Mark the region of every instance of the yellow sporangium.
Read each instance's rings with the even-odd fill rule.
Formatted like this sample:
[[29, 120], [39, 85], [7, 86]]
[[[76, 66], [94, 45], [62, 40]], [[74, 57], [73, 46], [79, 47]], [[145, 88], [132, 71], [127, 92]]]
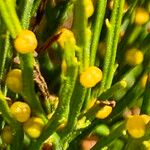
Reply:
[[36, 50], [37, 44], [38, 43], [35, 35], [32, 31], [28, 30], [22, 30], [19, 34], [14, 41], [14, 46], [17, 52], [24, 54], [31, 52], [34, 52], [35, 48]]
[[72, 31], [66, 28], [62, 28], [58, 33], [60, 33], [60, 35], [57, 41], [58, 43], [61, 47], [62, 48], [64, 49], [65, 43], [65, 42], [69, 42], [71, 45], [75, 46], [76, 45], [76, 41], [74, 35]]
[[20, 101], [16, 101], [18, 102], [15, 102], [11, 105], [10, 110], [13, 116], [16, 120], [20, 122], [24, 122], [28, 120], [30, 116], [31, 112], [31, 110], [28, 104]]
[[1, 135], [2, 141], [7, 144], [11, 144], [13, 137], [13, 135], [11, 127], [6, 125], [2, 130]]
[[132, 49], [127, 50], [127, 52], [125, 54], [125, 60], [128, 65], [133, 66], [138, 65], [142, 63], [144, 58], [142, 57], [144, 57], [142, 52], [139, 50], [134, 48]]
[[94, 87], [96, 84], [102, 80], [102, 72], [99, 68], [95, 66], [90, 66], [92, 67], [89, 67], [83, 71], [80, 75], [80, 82], [83, 87], [88, 88]]
[[32, 138], [38, 138], [40, 135], [43, 129], [44, 125], [44, 123], [42, 119], [37, 117], [33, 117], [29, 118], [23, 125], [23, 128], [26, 133]]
[[143, 120], [143, 117], [139, 115], [132, 115], [134, 116], [130, 116], [127, 121], [126, 124], [126, 128], [129, 134], [134, 138], [142, 138], [140, 137], [144, 136], [146, 128], [146, 123], [144, 118]]
[[6, 77], [6, 78], [5, 82], [7, 87], [12, 91], [16, 93], [20, 93], [22, 90], [23, 85], [22, 84], [22, 71], [19, 69], [14, 69], [10, 70]]
[[149, 18], [149, 13], [145, 8], [139, 7], [136, 9], [135, 15], [135, 19], [134, 20], [135, 24], [139, 25], [146, 24], [144, 23], [148, 22]]
[[144, 89], [145, 88], [148, 78], [148, 74], [145, 73], [142, 77], [140, 81], [141, 81], [141, 85]]
[[143, 141], [143, 145], [145, 146], [145, 150], [150, 150], [150, 140], [146, 140], [148, 141]]
[[96, 118], [100, 119], [104, 119], [108, 117], [112, 111], [112, 107], [111, 106], [107, 106], [107, 105], [103, 107], [96, 113]]
[[84, 0], [85, 6], [85, 11], [87, 18], [91, 17], [92, 16], [94, 12], [94, 8], [92, 0]]
[[150, 116], [146, 115], [147, 114], [144, 114], [140, 115], [143, 119], [146, 125], [147, 124], [148, 124], [150, 120]]

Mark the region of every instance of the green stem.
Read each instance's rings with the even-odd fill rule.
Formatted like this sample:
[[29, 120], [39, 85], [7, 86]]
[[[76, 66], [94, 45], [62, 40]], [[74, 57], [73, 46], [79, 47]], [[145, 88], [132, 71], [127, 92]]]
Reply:
[[86, 7], [83, 0], [82, 1], [80, 0], [76, 0], [75, 4], [74, 5], [74, 15], [73, 30], [77, 41], [77, 45], [78, 45], [80, 49], [79, 52], [78, 56], [79, 54], [80, 68], [80, 72], [82, 72], [84, 70], [85, 66], [88, 66], [89, 60], [89, 48], [87, 48], [87, 41], [90, 41], [87, 39], [91, 39], [89, 37], [89, 35], [87, 35], [87, 20], [88, 22], [85, 11], [85, 7]]
[[34, 5], [34, 0], [26, 0], [25, 3], [25, 5], [23, 13], [21, 19], [21, 23], [23, 28], [25, 29], [29, 27], [31, 16], [32, 18], [32, 11], [31, 13], [33, 6], [34, 8], [33, 3]]
[[37, 98], [34, 87], [33, 74], [33, 67], [34, 61], [33, 54], [29, 54], [23, 55], [20, 54], [20, 58], [22, 71], [23, 79], [23, 95], [24, 99], [28, 102], [32, 109], [35, 114], [41, 117], [45, 121], [47, 120], [43, 109], [38, 98]]
[[61, 88], [60, 91], [59, 103], [55, 113], [54, 114], [47, 124], [42, 133], [40, 137], [35, 142], [31, 143], [30, 149], [39, 149], [44, 141], [53, 133], [55, 132], [59, 125], [60, 125], [65, 122], [68, 116], [68, 112], [71, 96], [72, 98], [72, 92], [73, 92], [76, 79], [78, 71], [78, 65], [76, 64], [72, 64], [72, 65], [68, 67], [66, 76]]
[[85, 101], [85, 96], [87, 91], [88, 90], [81, 86], [82, 85], [78, 82], [80, 81], [77, 81], [74, 92], [73, 93], [70, 106], [70, 110], [68, 122], [67, 126], [71, 129], [75, 127], [77, 120], [78, 117], [80, 113], [81, 109], [83, 105], [84, 99]]
[[[115, 71], [116, 68], [115, 63], [117, 48], [118, 43], [119, 39], [120, 30], [121, 24], [123, 13], [124, 0], [119, 0], [118, 3], [116, 1], [116, 7], [115, 6], [115, 1], [114, 3], [114, 12], [112, 12], [112, 18], [111, 22], [112, 26], [112, 31], [111, 28], [109, 34], [108, 32], [108, 37], [111, 36], [113, 36], [109, 38], [111, 39], [108, 38], [108, 48], [107, 46], [108, 50], [110, 47], [111, 55], [109, 65], [108, 73], [106, 83], [106, 88], [109, 88], [111, 85], [112, 81]], [[115, 7], [116, 9], [115, 11]]]
[[[6, 60], [8, 53], [9, 48], [10, 50], [10, 36], [8, 31], [6, 34], [5, 44], [4, 45], [4, 50], [0, 50], [0, 83], [1, 81], [2, 82], [5, 69], [5, 66]], [[2, 88], [1, 85], [1, 82], [0, 84], [0, 90]]]
[[87, 28], [86, 31], [86, 35], [84, 36], [86, 36], [85, 40], [85, 44], [83, 50], [83, 67], [85, 68], [89, 67], [90, 61], [90, 52], [91, 38], [91, 33], [90, 29]]
[[110, 98], [114, 95], [117, 90], [118, 93], [118, 90], [121, 90], [126, 88], [127, 84], [128, 83], [124, 80], [122, 80], [116, 83], [112, 86], [110, 87], [112, 88], [110, 88], [101, 94], [98, 98], [98, 99], [102, 100], [106, 100]]
[[53, 144], [54, 149], [57, 150], [63, 150], [63, 145], [61, 144], [61, 140], [58, 134], [56, 132], [50, 137]]
[[96, 9], [94, 21], [93, 20], [92, 33], [91, 52], [91, 56], [90, 60], [91, 58], [90, 65], [93, 66], [95, 62], [95, 60], [96, 54], [99, 40], [102, 27], [104, 19], [106, 8], [107, 0], [98, 0], [96, 6], [97, 8]]
[[[94, 121], [96, 113], [98, 112], [99, 109], [100, 111], [101, 105], [100, 103], [95, 103], [95, 105], [89, 109], [86, 113], [80, 115], [77, 119], [78, 119], [74, 125], [76, 127], [78, 126], [78, 122], [77, 121], [83, 118], [87, 119], [85, 121], [87, 121], [87, 123], [85, 122], [85, 125], [82, 126], [86, 126], [85, 127], [77, 129], [77, 128], [72, 129], [71, 125], [74, 123], [70, 124], [70, 129], [68, 125], [67, 126], [64, 131], [65, 132], [60, 133], [62, 138], [61, 138], [64, 144], [65, 143], [69, 143], [73, 140], [78, 136], [82, 134], [82, 131], [83, 133], [86, 129], [87, 128], [91, 125], [93, 125], [92, 122]], [[92, 130], [94, 128], [93, 126]]]
[[142, 29], [142, 27], [140, 26], [136, 26], [136, 28], [135, 26], [133, 30], [132, 28], [132, 32], [128, 38], [127, 45], [129, 45], [133, 43], [134, 43], [135, 39], [136, 40]]
[[34, 0], [34, 6], [33, 4], [31, 15], [34, 16], [37, 11], [39, 6], [41, 2], [41, 0]]
[[14, 121], [13, 117], [12, 116], [8, 105], [4, 95], [1, 93], [1, 90], [0, 92], [0, 112], [1, 112], [4, 118], [8, 124], [12, 124], [10, 123], [15, 122], [15, 123], [16, 125], [16, 121]]
[[78, 118], [80, 114], [81, 109], [83, 105], [84, 99], [85, 101], [85, 97], [87, 90], [83, 87], [82, 87], [78, 80], [77, 80], [75, 88], [71, 99], [70, 108], [69, 116], [67, 125], [64, 130], [61, 134], [62, 139], [64, 143], [68, 141], [70, 141], [68, 140], [72, 137], [70, 137], [70, 133], [72, 132], [76, 125]]
[[111, 114], [109, 118], [111, 118], [112, 121], [114, 119], [121, 114], [126, 107], [130, 107], [132, 106], [130, 105], [134, 103], [135, 105], [136, 100], [142, 95], [143, 91], [142, 87], [141, 89], [141, 85], [140, 81], [136, 83], [135, 83], [131, 89], [129, 89], [122, 99], [119, 101]]
[[92, 91], [91, 87], [90, 89], [87, 89], [86, 96], [84, 97], [86, 97], [82, 108], [83, 110], [87, 110], [89, 107], [89, 103], [90, 103], [92, 99], [91, 100], [92, 95], [91, 97]]
[[85, 36], [83, 35], [86, 35], [87, 19], [85, 12], [85, 6], [83, 1], [77, 0], [76, 1], [74, 4], [74, 19], [73, 26], [73, 30], [75, 33], [76, 38], [77, 42], [77, 45], [82, 47], [82, 49], [84, 45], [86, 40], [85, 41]]
[[3, 94], [0, 91], [0, 112], [1, 112], [4, 119], [11, 127], [13, 131], [13, 140], [11, 146], [11, 150], [21, 150], [22, 148], [23, 135], [23, 131], [20, 124], [15, 120], [14, 119], [11, 114], [9, 107]]
[[140, 149], [141, 150], [142, 144], [142, 140], [140, 139], [134, 139], [130, 137], [129, 138], [124, 148], [124, 150], [132, 150], [130, 149], [135, 150]]
[[101, 86], [99, 92], [100, 93], [104, 90], [109, 88], [111, 85], [114, 73], [115, 60], [116, 56], [117, 47], [119, 36], [120, 29], [121, 23], [123, 12], [124, 0], [116, 0], [115, 2], [114, 0], [114, 5], [112, 13], [110, 24], [112, 26], [108, 27], [107, 40], [107, 48], [104, 63], [103, 75], [103, 79], [101, 83]]
[[12, 37], [13, 38], [15, 38], [17, 35], [14, 25], [12, 23], [11, 18], [7, 9], [3, 0], [1, 0], [0, 3], [0, 11], [1, 15], [4, 20], [5, 23], [8, 29], [9, 30]]
[[58, 108], [59, 108], [58, 111], [59, 109], [58, 113], [59, 111], [58, 115], [61, 116], [62, 119], [63, 117], [67, 119], [68, 117], [67, 118], [69, 110], [70, 99], [71, 99], [74, 88], [75, 83], [77, 74], [77, 70], [74, 70], [74, 68], [70, 69], [72, 68], [68, 69], [70, 70], [67, 78], [65, 82], [63, 84], [62, 82], [62, 87], [61, 87], [59, 96], [60, 100]]
[[5, 3], [6, 6], [8, 11], [11, 18], [10, 17], [11, 21], [15, 27], [15, 29], [17, 33], [18, 34], [22, 29], [21, 24], [20, 26], [20, 22], [15, 9], [14, 1], [10, 0], [6, 0]]

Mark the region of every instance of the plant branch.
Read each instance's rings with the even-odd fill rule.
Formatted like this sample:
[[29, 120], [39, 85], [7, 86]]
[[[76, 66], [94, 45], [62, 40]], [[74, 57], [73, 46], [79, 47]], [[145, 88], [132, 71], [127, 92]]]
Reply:
[[90, 65], [93, 66], [95, 62], [95, 59], [98, 45], [101, 31], [104, 20], [105, 13], [106, 9], [107, 0], [98, 0], [96, 6], [96, 10], [92, 27], [92, 35], [91, 46], [91, 50]]
[[99, 94], [103, 92], [104, 90], [108, 89], [111, 85], [114, 74], [115, 64], [116, 53], [117, 47], [119, 36], [120, 29], [121, 23], [123, 12], [124, 0], [116, 0], [115, 2], [114, 0], [114, 5], [113, 9], [110, 23], [110, 27], [108, 27], [107, 40], [107, 48], [104, 62], [103, 75], [103, 79], [101, 83], [100, 89], [99, 90]]

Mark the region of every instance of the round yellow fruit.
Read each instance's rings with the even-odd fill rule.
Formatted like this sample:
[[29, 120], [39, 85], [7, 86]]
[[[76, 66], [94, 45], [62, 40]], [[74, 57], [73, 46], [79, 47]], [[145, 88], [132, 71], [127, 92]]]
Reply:
[[60, 33], [60, 35], [57, 41], [58, 43], [61, 47], [62, 48], [64, 48], [65, 47], [65, 43], [68, 42], [72, 45], [75, 46], [76, 45], [76, 41], [74, 35], [72, 31], [66, 28], [62, 28], [58, 33]]
[[96, 84], [102, 80], [102, 72], [99, 68], [95, 66], [92, 66], [88, 68], [80, 74], [80, 82], [83, 87], [88, 88], [94, 87]]
[[11, 144], [13, 138], [12, 129], [11, 130], [10, 126], [5, 126], [2, 130], [1, 135], [2, 141], [7, 144]]
[[30, 118], [25, 122], [23, 126], [24, 130], [27, 134], [28, 135], [32, 138], [38, 138], [40, 136], [44, 126], [44, 123], [42, 119], [37, 117], [32, 117]]
[[145, 120], [139, 115], [136, 115], [129, 117], [126, 123], [126, 128], [129, 134], [134, 138], [139, 138], [143, 137], [145, 133], [146, 125]]
[[22, 84], [22, 71], [19, 69], [12, 69], [14, 70], [10, 70], [6, 77], [6, 81], [5, 82], [7, 87], [12, 91], [16, 93], [20, 93], [22, 90], [23, 85]]
[[130, 65], [130, 66], [134, 66], [142, 63], [144, 58], [143, 54], [140, 50], [136, 49], [131, 49], [127, 51], [125, 55], [125, 57], [126, 63]]
[[110, 106], [106, 106], [108, 105], [105, 106], [99, 110], [96, 114], [96, 118], [100, 119], [104, 119], [108, 117], [112, 111], [112, 107]]
[[91, 17], [92, 16], [94, 12], [94, 8], [92, 0], [85, 0], [85, 11], [87, 18]]
[[14, 41], [14, 46], [17, 52], [24, 54], [31, 52], [32, 52], [36, 49], [37, 45], [37, 43], [38, 43], [35, 35], [32, 31], [28, 30], [22, 30], [19, 34]]
[[141, 7], [139, 7], [136, 9], [135, 16], [135, 21], [134, 19], [135, 24], [139, 25], [146, 24], [144, 23], [148, 22], [149, 18], [149, 14], [147, 10]]
[[16, 102], [15, 102], [11, 105], [10, 110], [13, 116], [16, 120], [20, 122], [24, 122], [28, 120], [30, 116], [31, 112], [31, 110], [28, 104], [23, 102], [18, 101]]

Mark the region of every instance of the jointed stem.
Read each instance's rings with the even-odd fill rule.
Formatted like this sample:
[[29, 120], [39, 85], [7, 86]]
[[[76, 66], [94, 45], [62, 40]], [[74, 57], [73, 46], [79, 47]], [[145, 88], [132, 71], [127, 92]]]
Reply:
[[119, 36], [120, 29], [121, 23], [123, 12], [124, 0], [116, 0], [115, 2], [114, 0], [114, 5], [112, 13], [111, 21], [110, 22], [111, 26], [109, 28], [108, 26], [107, 41], [107, 48], [104, 63], [103, 78], [99, 92], [99, 94], [104, 91], [104, 90], [109, 88], [111, 86], [113, 75], [114, 77], [115, 62], [117, 47]]
[[22, 27], [21, 27], [19, 19], [16, 13], [14, 2], [11, 0], [6, 0], [5, 3], [5, 4], [7, 8], [8, 13], [9, 11], [9, 16], [12, 18], [10, 18], [12, 23], [14, 24], [17, 35], [22, 29]]
[[84, 1], [85, 0], [79, 1], [81, 0], [76, 0], [75, 4], [74, 5], [74, 16], [73, 29], [77, 42], [77, 46], [79, 46], [79, 51], [78, 55], [79, 53], [80, 68], [80, 72], [82, 72], [85, 68], [89, 66], [90, 54], [89, 49], [90, 51], [89, 47], [90, 48], [88, 44], [89, 44], [90, 36], [92, 35], [88, 34], [87, 26], [88, 20], [87, 16], [86, 18], [85, 6], [86, 8]]
[[80, 112], [83, 105], [83, 103], [85, 99], [85, 97], [87, 90], [81, 86], [78, 80], [77, 80], [74, 92], [73, 93], [70, 105], [70, 111], [67, 125], [63, 132], [62, 131], [61, 135], [63, 142], [65, 142], [69, 140], [70, 138], [70, 132], [72, 135], [72, 132], [75, 128]]
[[32, 54], [27, 54], [25, 55], [21, 55], [20, 59], [21, 61], [22, 72], [23, 78], [23, 96], [25, 100], [26, 101], [27, 101], [33, 110], [33, 112], [37, 115], [42, 117], [45, 122], [46, 122], [47, 119], [46, 119], [44, 111], [41, 105], [39, 100], [36, 95], [34, 88], [33, 73], [33, 69], [34, 59]]
[[105, 13], [106, 9], [107, 0], [98, 0], [97, 2], [95, 16], [92, 28], [92, 34], [91, 49], [90, 64], [91, 66], [94, 65], [95, 61], [96, 54], [99, 40], [102, 27], [104, 20]]
[[8, 31], [6, 34], [5, 43], [5, 47], [3, 51], [1, 49], [0, 51], [0, 90], [2, 88], [1, 85], [2, 86], [1, 82], [2, 82], [5, 70], [6, 60], [8, 54], [8, 50], [10, 50], [10, 35]]
[[74, 57], [74, 52], [70, 52], [71, 45], [70, 45], [70, 43], [66, 45], [66, 48], [64, 54], [65, 55], [64, 57], [66, 61], [67, 65], [67, 71], [64, 78], [60, 89], [59, 98], [59, 102], [56, 110], [54, 114], [50, 120], [48, 122], [41, 135], [37, 140], [36, 142], [31, 143], [31, 150], [34, 149], [39, 149], [44, 141], [51, 135], [56, 131], [59, 126], [67, 121], [68, 117], [70, 102], [74, 88], [77, 76], [78, 70], [78, 66], [77, 62], [72, 61], [72, 60]]
[[24, 29], [28, 28], [30, 23], [30, 20], [33, 14], [32, 13], [33, 4], [35, 0], [26, 0], [25, 3], [25, 5], [23, 13], [21, 19], [21, 24]]
[[5, 23], [7, 26], [7, 27], [9, 30], [12, 37], [13, 38], [15, 38], [17, 35], [14, 24], [13, 24], [11, 20], [11, 16], [10, 16], [5, 4], [3, 0], [1, 0], [0, 3], [0, 12], [2, 16], [3, 20], [4, 18]]

